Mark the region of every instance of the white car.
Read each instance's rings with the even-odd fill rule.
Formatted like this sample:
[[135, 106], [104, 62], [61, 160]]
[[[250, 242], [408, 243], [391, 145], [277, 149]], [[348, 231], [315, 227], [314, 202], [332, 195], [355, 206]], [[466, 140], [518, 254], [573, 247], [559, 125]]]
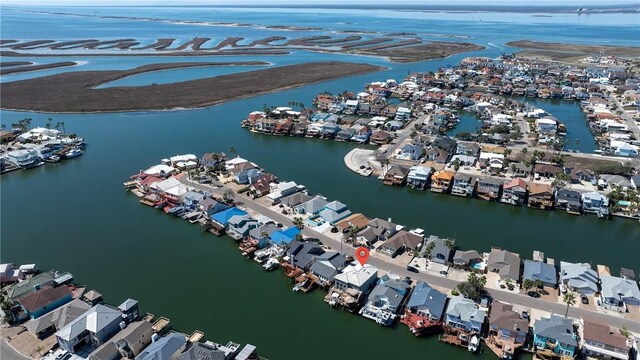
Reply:
[[560, 290], [563, 294], [567, 292], [567, 288], [566, 288], [565, 284], [560, 284]]

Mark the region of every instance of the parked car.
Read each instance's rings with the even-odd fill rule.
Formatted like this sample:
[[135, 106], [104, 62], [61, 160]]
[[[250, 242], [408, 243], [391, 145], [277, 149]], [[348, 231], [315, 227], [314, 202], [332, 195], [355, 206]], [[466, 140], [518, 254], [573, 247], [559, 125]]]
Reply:
[[523, 311], [522, 314], [522, 318], [528, 321], [530, 320], [530, 317], [528, 312], [527, 311]]
[[587, 304], [589, 303], [588, 298], [586, 295], [582, 295], [581, 298], [582, 305], [583, 304]]
[[419, 272], [418, 269], [415, 268], [415, 267], [408, 265], [407, 265], [406, 269], [411, 272], [417, 273]]

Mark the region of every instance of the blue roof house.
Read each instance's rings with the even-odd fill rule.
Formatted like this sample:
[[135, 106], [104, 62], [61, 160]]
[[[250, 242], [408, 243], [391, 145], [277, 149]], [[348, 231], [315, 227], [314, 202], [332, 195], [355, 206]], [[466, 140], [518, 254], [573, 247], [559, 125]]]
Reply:
[[235, 207], [232, 207], [227, 209], [211, 215], [211, 220], [226, 229], [228, 227], [229, 221], [233, 216], [242, 216], [247, 215], [247, 213]]
[[577, 341], [574, 333], [572, 319], [563, 317], [558, 315], [552, 314], [550, 318], [541, 318], [535, 322], [533, 327], [534, 337], [534, 344], [537, 349], [549, 350], [557, 354], [573, 357], [577, 345]]
[[281, 231], [276, 231], [272, 233], [270, 237], [272, 242], [277, 245], [284, 244], [288, 245], [290, 243], [295, 239], [297, 235], [301, 233], [300, 229], [294, 226], [293, 226]]
[[347, 207], [346, 205], [338, 201], [332, 201], [324, 206], [324, 208], [319, 212], [319, 216], [329, 223], [333, 224], [337, 222], [350, 215], [351, 215], [351, 211]]
[[540, 280], [544, 286], [555, 287], [557, 286], [557, 276], [555, 267], [552, 265], [538, 261], [526, 260], [524, 263], [523, 281], [527, 279], [534, 281]]

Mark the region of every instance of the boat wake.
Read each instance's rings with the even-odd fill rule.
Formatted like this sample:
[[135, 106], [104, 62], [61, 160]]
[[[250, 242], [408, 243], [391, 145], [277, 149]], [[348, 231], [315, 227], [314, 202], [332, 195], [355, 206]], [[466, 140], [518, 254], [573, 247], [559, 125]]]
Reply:
[[487, 44], [492, 47], [494, 47], [501, 50], [504, 50], [504, 47], [499, 46], [494, 44], [490, 42]]

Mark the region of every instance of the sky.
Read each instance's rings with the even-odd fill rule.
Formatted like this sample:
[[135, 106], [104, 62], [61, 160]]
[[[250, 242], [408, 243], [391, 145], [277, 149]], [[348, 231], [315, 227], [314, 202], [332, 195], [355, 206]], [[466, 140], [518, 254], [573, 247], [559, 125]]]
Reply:
[[[345, 5], [352, 4], [363, 5], [370, 4], [389, 5], [388, 0], [273, 0], [157, 0], [0, 0], [0, 4], [25, 5], [53, 5], [76, 6], [97, 6], [112, 5], [116, 6], [151, 5], [255, 5], [259, 4], [266, 5], [287, 5], [320, 4], [326, 5], [335, 4]], [[532, 1], [512, 0], [486, 0], [482, 1], [472, 0], [400, 0], [393, 3], [399, 4], [442, 5], [503, 5], [516, 6], [520, 5], [533, 6], [563, 5], [572, 6], [582, 6], [605, 5], [613, 6], [620, 4], [640, 3], [638, 0], [539, 0]]]

